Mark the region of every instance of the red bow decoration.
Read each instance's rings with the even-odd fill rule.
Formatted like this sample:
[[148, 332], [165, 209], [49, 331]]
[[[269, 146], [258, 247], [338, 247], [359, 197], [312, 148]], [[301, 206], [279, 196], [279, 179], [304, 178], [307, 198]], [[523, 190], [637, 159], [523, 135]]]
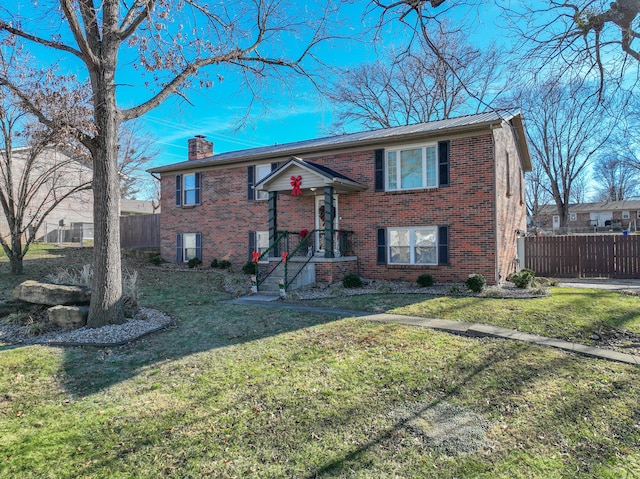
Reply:
[[300, 230], [299, 234], [301, 238], [306, 238], [306, 237], [309, 233], [308, 229], [304, 229]]
[[301, 181], [302, 179], [300, 175], [296, 176], [291, 176], [290, 179], [290, 183], [292, 187], [292, 196], [295, 196], [302, 195], [301, 185]]
[[286, 265], [287, 259], [287, 258], [289, 254], [288, 252], [284, 252], [282, 253], [282, 257], [283, 263], [285, 263]]
[[256, 251], [255, 250], [252, 254], [252, 262], [254, 263], [258, 263], [260, 255], [260, 253]]

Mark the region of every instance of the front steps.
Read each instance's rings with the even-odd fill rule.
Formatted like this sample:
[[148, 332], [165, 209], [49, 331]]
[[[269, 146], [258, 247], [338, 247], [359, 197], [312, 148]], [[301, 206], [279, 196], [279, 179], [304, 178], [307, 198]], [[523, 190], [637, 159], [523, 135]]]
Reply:
[[[287, 266], [288, 272], [288, 278], [290, 282], [293, 276], [297, 274], [293, 282], [288, 286], [287, 290], [294, 290], [303, 286], [315, 283], [316, 278], [315, 271], [315, 264], [311, 263], [305, 264], [295, 260], [290, 260]], [[278, 296], [280, 282], [284, 280], [285, 264], [279, 264], [275, 270], [258, 287], [259, 293], [272, 293]], [[266, 265], [260, 265], [261, 272], [268, 273], [274, 265]]]

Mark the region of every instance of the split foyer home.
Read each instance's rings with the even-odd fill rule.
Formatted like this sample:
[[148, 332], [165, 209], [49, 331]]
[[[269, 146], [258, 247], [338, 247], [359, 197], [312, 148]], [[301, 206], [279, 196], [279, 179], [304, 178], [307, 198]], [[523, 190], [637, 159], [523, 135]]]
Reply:
[[218, 154], [213, 154], [213, 144], [201, 135], [189, 140], [188, 160], [149, 170], [161, 176], [161, 252], [163, 259], [183, 263], [196, 256], [207, 266], [213, 259], [230, 261], [236, 269], [253, 259], [262, 273], [271, 271], [279, 263], [285, 265], [285, 283], [292, 288], [292, 277], [305, 278], [305, 283], [339, 281], [348, 273], [354, 272], [365, 278], [415, 281], [420, 274], [431, 274], [437, 282], [462, 282], [471, 274], [483, 274], [492, 285], [518, 269], [517, 242], [526, 229], [524, 173], [532, 168], [520, 113], [492, 112], [470, 116]]

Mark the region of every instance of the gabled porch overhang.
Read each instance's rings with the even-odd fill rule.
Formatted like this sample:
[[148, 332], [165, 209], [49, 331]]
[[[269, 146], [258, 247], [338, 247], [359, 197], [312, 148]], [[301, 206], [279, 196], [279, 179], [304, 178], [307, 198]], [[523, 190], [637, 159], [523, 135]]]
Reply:
[[288, 162], [273, 171], [254, 186], [257, 191], [273, 192], [296, 195], [296, 189], [293, 182], [297, 181], [301, 195], [315, 195], [318, 190], [322, 191], [326, 188], [333, 188], [333, 194], [348, 194], [365, 190], [365, 186], [334, 170], [293, 156]]
[[256, 191], [265, 191], [269, 193], [269, 228], [270, 246], [278, 240], [278, 219], [277, 208], [278, 194], [285, 194], [293, 196], [324, 196], [323, 219], [322, 231], [320, 231], [324, 248], [324, 258], [334, 258], [341, 255], [336, 255], [336, 241], [337, 235], [334, 202], [334, 195], [352, 194], [365, 190], [365, 186], [332, 169], [293, 156], [289, 161], [273, 171], [254, 186]]

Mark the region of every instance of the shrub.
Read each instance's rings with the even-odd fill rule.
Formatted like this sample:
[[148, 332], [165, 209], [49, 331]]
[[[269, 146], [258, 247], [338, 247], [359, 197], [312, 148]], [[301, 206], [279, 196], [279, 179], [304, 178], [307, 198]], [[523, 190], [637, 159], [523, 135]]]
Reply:
[[468, 289], [474, 292], [478, 293], [482, 291], [486, 284], [486, 278], [481, 274], [471, 274], [468, 278], [465, 283]]
[[342, 282], [344, 287], [347, 288], [356, 288], [361, 287], [363, 283], [362, 282], [361, 278], [355, 273], [350, 273], [346, 275], [345, 275]]
[[535, 274], [532, 270], [527, 268], [523, 268], [522, 270], [510, 276], [510, 281], [514, 283], [516, 287], [524, 289], [529, 287], [532, 283], [534, 279]]
[[254, 263], [250, 261], [247, 261], [242, 268], [243, 273], [247, 274], [248, 275], [253, 275], [257, 273], [256, 263]]
[[217, 268], [219, 267], [219, 263], [217, 259], [214, 258], [211, 262], [210, 266], [212, 267], [210, 268]]
[[458, 295], [462, 293], [462, 290], [460, 286], [456, 284], [453, 284], [449, 289], [449, 294], [452, 295]]
[[198, 267], [202, 265], [202, 260], [196, 257], [188, 260], [187, 264], [189, 268], [194, 268]]
[[159, 256], [154, 256], [149, 259], [149, 262], [154, 265], [159, 265], [163, 263], [164, 263], [164, 261], [161, 256], [157, 255]]
[[429, 287], [434, 285], [435, 281], [432, 275], [428, 274], [421, 274], [417, 279], [417, 284], [421, 287]]
[[221, 269], [230, 269], [232, 265], [230, 261], [226, 260], [221, 260], [218, 264], [218, 268]]

